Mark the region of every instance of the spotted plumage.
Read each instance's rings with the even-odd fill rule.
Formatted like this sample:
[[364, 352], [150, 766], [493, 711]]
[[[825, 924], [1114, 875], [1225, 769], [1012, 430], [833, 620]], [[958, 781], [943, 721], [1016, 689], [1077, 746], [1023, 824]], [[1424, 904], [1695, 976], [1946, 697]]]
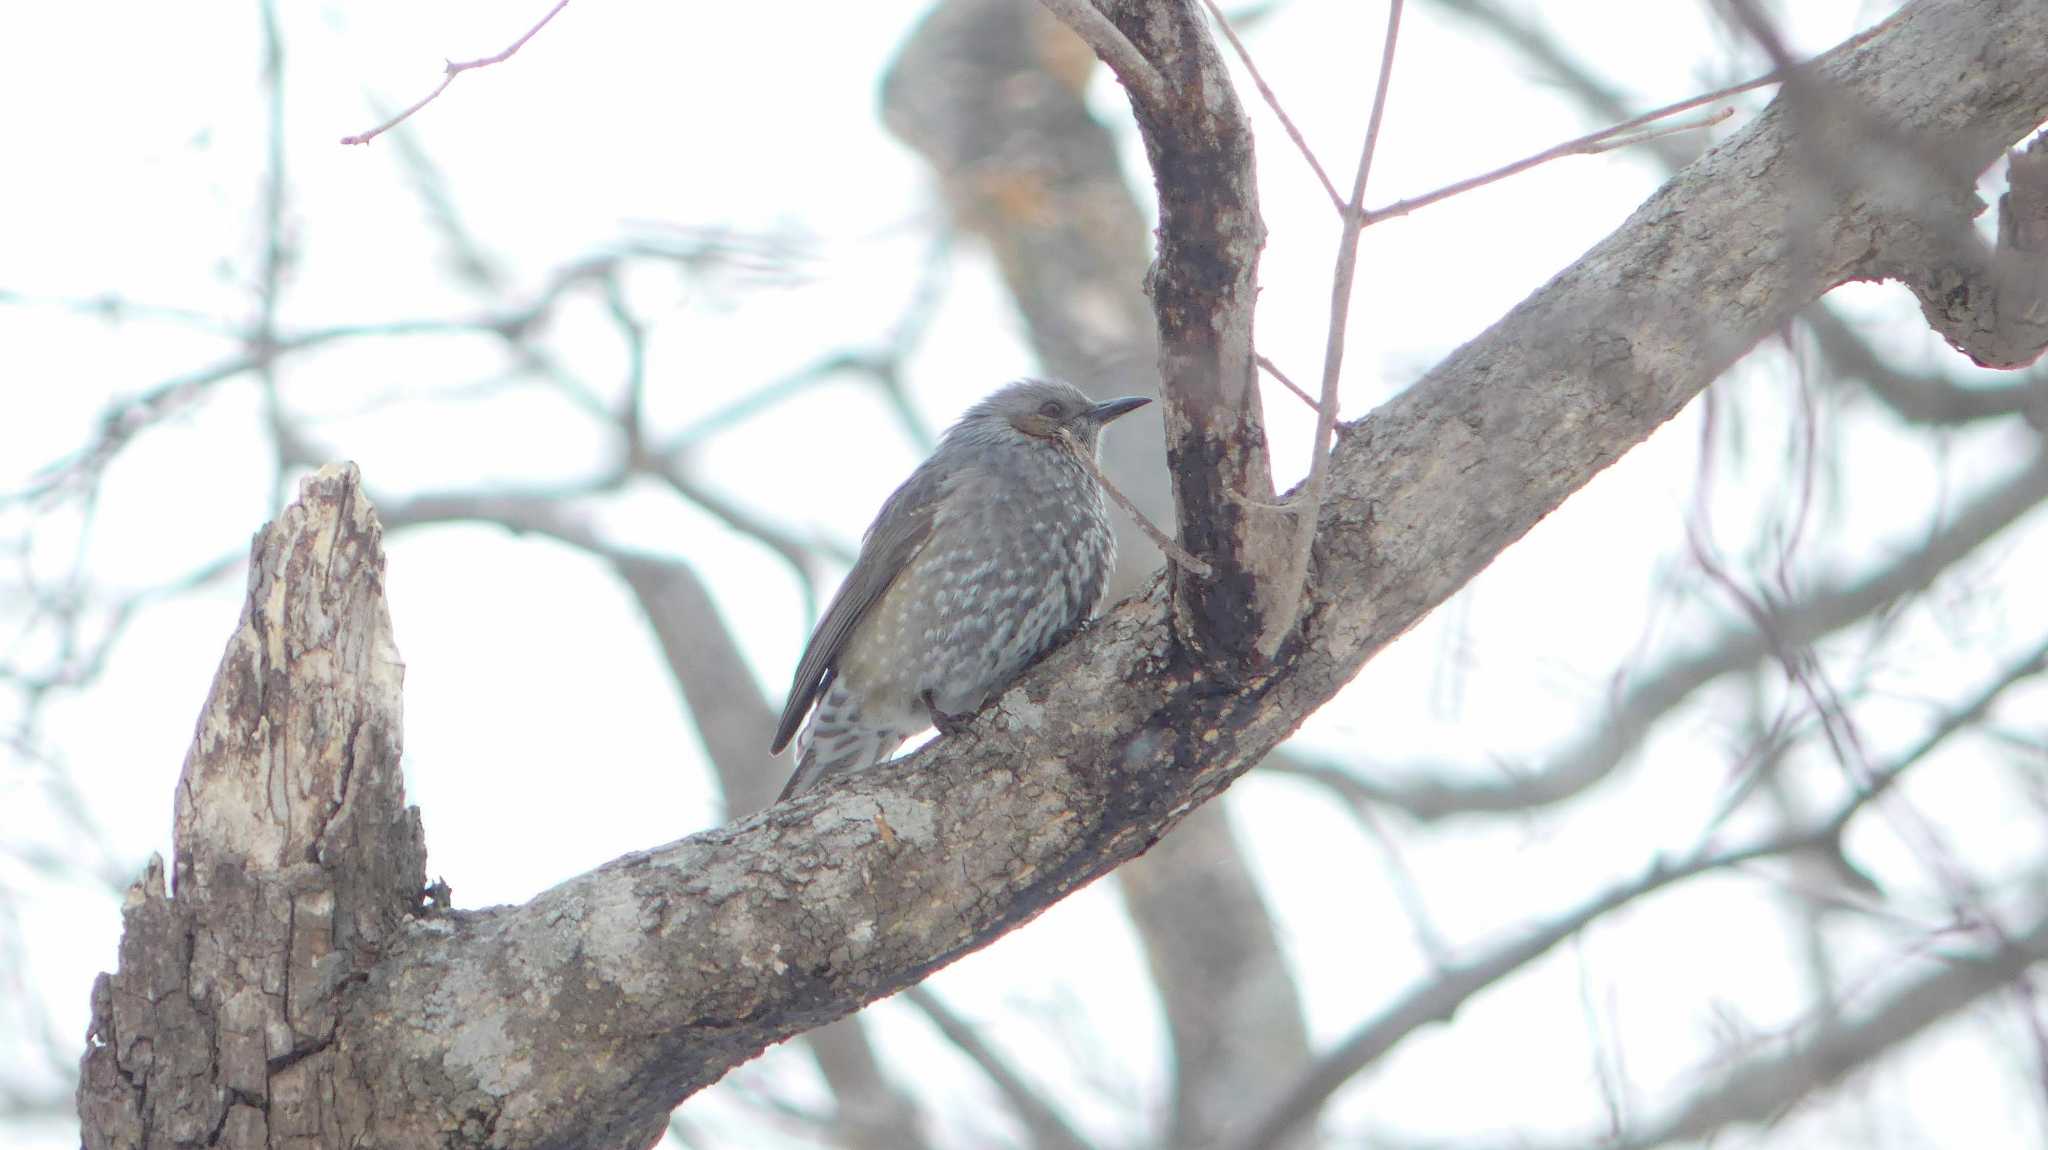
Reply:
[[1116, 557], [1101, 487], [1077, 453], [1095, 454], [1101, 426], [1149, 401], [1133, 397], [1096, 404], [1072, 384], [1024, 379], [1006, 386], [969, 409], [945, 434], [938, 448], [886, 502], [866, 535], [856, 563], [818, 624], [797, 669], [772, 748], [779, 753], [810, 714], [797, 741], [797, 768], [782, 795], [784, 799], [832, 773], [868, 768], [887, 759], [905, 739], [933, 724], [970, 715], [1034, 659], [1069, 636], [1096, 610]]

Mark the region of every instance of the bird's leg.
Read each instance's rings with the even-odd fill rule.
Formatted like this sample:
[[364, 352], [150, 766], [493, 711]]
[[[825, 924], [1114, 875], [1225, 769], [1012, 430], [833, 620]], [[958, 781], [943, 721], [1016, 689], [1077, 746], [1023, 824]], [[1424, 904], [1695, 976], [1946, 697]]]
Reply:
[[950, 714], [943, 711], [936, 705], [933, 689], [926, 689], [919, 694], [933, 726], [943, 736], [952, 736], [964, 732], [973, 717], [972, 713]]

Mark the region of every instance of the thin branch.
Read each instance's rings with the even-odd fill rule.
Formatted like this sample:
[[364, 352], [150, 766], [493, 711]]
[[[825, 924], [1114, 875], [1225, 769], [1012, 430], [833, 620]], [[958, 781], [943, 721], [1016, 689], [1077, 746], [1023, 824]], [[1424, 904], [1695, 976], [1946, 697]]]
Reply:
[[461, 62], [449, 61], [445, 63], [443, 80], [431, 92], [387, 121], [361, 134], [342, 137], [341, 145], [364, 145], [404, 121], [433, 101], [461, 74], [468, 71], [501, 63], [513, 56], [561, 11], [566, 7], [569, 0], [559, 0], [556, 4], [519, 38], [502, 51], [493, 55]]
[[[1622, 145], [1650, 141], [1669, 132], [1638, 134], [1616, 144], [1613, 139], [1654, 122], [1726, 98], [1785, 80], [1785, 70], [1779, 69], [1756, 78], [1671, 104], [1563, 143], [1491, 171], [1446, 185], [1436, 190], [1366, 211], [1365, 218], [1368, 224], [1405, 215], [1448, 198], [1512, 176], [1554, 160], [1569, 156], [1597, 154]], [[1903, 16], [1905, 9], [1831, 49], [1831, 53], [1848, 53], [1885, 31]], [[1687, 125], [1691, 128], [1705, 127], [1726, 117], [1711, 117]]]
[[2022, 373], [2019, 383], [2000, 386], [1962, 385], [1940, 370], [1921, 375], [1903, 370], [1889, 358], [1877, 354], [1825, 299], [1800, 317], [1835, 375], [1861, 382], [1866, 391], [1903, 422], [1937, 427], [2019, 415], [2040, 427], [2048, 426], [2048, 372]]
[[260, 6], [265, 50], [264, 72], [267, 113], [266, 169], [261, 196], [265, 237], [259, 284], [259, 314], [245, 339], [258, 363], [257, 379], [268, 431], [273, 468], [269, 512], [274, 518], [286, 505], [289, 465], [287, 457], [288, 426], [279, 384], [276, 356], [277, 318], [285, 267], [289, 258], [284, 234], [285, 172], [284, 48], [274, 3], [268, 0]]
[[1432, 191], [1367, 211], [1366, 216], [1371, 223], [1403, 216], [1441, 201], [1524, 172], [1554, 160], [1570, 156], [1597, 154], [1611, 148], [1606, 142], [1619, 134], [1655, 120], [1689, 110], [1702, 104], [1777, 82], [1779, 77], [1772, 74], [1677, 103], [1562, 143], [1490, 171], [1449, 184]]
[[1383, 824], [1375, 808], [1369, 804], [1353, 804], [1351, 813], [1366, 837], [1380, 852], [1393, 890], [1409, 920], [1419, 948], [1434, 967], [1440, 970], [1452, 966], [1452, 950], [1430, 915], [1428, 903], [1418, 880], [1393, 832]]
[[494, 335], [512, 347], [519, 368], [554, 383], [566, 397], [596, 417], [610, 419], [612, 410], [581, 386], [568, 384], [551, 358], [537, 351], [526, 338], [551, 317], [571, 288], [602, 281], [627, 265], [646, 261], [673, 263], [693, 273], [751, 256], [759, 267], [783, 258], [772, 246], [755, 253], [746, 250], [753, 239], [709, 232], [689, 246], [631, 243], [584, 257], [558, 270], [533, 300], [518, 306], [465, 318], [402, 319], [387, 322], [342, 324], [299, 332], [279, 332], [262, 341], [234, 329], [245, 345], [223, 360], [111, 401], [100, 415], [90, 443], [35, 470], [24, 487], [0, 491], [0, 503], [43, 500], [90, 489], [104, 468], [142, 432], [203, 398], [220, 385], [306, 350], [357, 339], [483, 334]]
[[1094, 477], [1108, 496], [1131, 517], [1133, 521], [1172, 562], [1200, 578], [1207, 579], [1213, 577], [1213, 567], [1188, 552], [1143, 514], [1136, 505], [1115, 486], [1103, 472], [1093, 453], [1080, 444], [1063, 428], [1061, 434], [1065, 437], [1075, 456]]
[[1684, 880], [1806, 847], [1815, 832], [1802, 832], [1742, 848], [1698, 856], [1677, 865], [1658, 860], [1639, 878], [1615, 887], [1471, 961], [1454, 966], [1396, 999], [1373, 1019], [1324, 1056], [1283, 1099], [1262, 1116], [1235, 1150], [1262, 1150], [1281, 1145], [1288, 1134], [1315, 1115], [1336, 1090], [1415, 1031], [1432, 1022], [1447, 1020], [1470, 998], [1528, 964], [1599, 919], [1647, 895]]
[[1700, 854], [1675, 865], [1659, 860], [1640, 878], [1601, 895], [1477, 959], [1453, 967], [1401, 997], [1320, 1060], [1285, 1099], [1273, 1108], [1241, 1145], [1240, 1150], [1258, 1150], [1279, 1144], [1292, 1129], [1313, 1117], [1336, 1089], [1425, 1024], [1449, 1018], [1463, 1003], [1619, 907], [1668, 886], [1704, 874], [1773, 857], [1819, 851], [1837, 851], [1851, 821], [1913, 767], [1924, 762], [1952, 736], [1981, 720], [2008, 689], [2048, 670], [2048, 641], [2041, 642], [1989, 682], [1968, 702], [1942, 716], [1918, 742], [1869, 777], [1831, 816], [1800, 831], [1784, 833], [1750, 846]]
[[[1551, 82], [1576, 94], [1595, 121], [1620, 121], [1631, 114], [1623, 90], [1573, 57], [1549, 26], [1540, 19], [1540, 10], [1513, 0], [1432, 0], [1433, 7], [1471, 20], [1548, 75], [1536, 78], [1538, 83]], [[1659, 148], [1659, 157], [1666, 169], [1677, 170], [1692, 156], [1669, 148]]]
[[1044, 7], [1081, 38], [1124, 84], [1148, 107], [1157, 108], [1165, 102], [1168, 92], [1166, 79], [1109, 18], [1089, 0], [1040, 0]]
[[1331, 294], [1330, 315], [1316, 429], [1308, 477], [1299, 496], [1292, 502], [1294, 514], [1293, 556], [1284, 577], [1290, 581], [1276, 611], [1279, 617], [1290, 621], [1298, 615], [1310, 577], [1310, 566], [1320, 511], [1326, 491], [1331, 446], [1339, 403], [1338, 394], [1360, 233], [1367, 221], [1362, 209], [1365, 190], [1380, 135], [1396, 52], [1404, 0], [1393, 0], [1389, 5], [1385, 37], [1373, 102], [1350, 196], [1343, 209], [1344, 222], [1339, 242]]
[[1645, 130], [1634, 134], [1614, 137], [1603, 142], [1588, 146], [1582, 154], [1598, 154], [1638, 145], [1685, 132], [1705, 129], [1723, 123], [1734, 116], [1733, 107], [1726, 107], [1696, 118]]
[[980, 1068], [1009, 1104], [1026, 1129], [1036, 1150], [1085, 1150], [1090, 1145], [1008, 1063], [1001, 1054], [984, 1042], [974, 1026], [961, 1018], [922, 983], [905, 990], [903, 997], [923, 1012], [944, 1037]]
[[1228, 20], [1214, 0], [1203, 0], [1212, 17], [1246, 69], [1260, 94], [1279, 120], [1287, 134], [1309, 165], [1341, 216], [1347, 213], [1346, 202], [1307, 143], [1302, 133], [1281, 105]]
[[850, 564], [852, 556], [835, 547], [799, 538], [696, 479], [682, 461], [672, 456], [648, 460], [637, 470], [660, 481], [678, 496], [701, 509], [737, 533], [753, 539], [783, 560], [797, 577], [804, 596], [807, 617], [815, 617], [819, 609], [819, 558], [823, 555]]
[[628, 459], [637, 461], [646, 454], [644, 426], [646, 382], [646, 324], [633, 313], [625, 298], [625, 292], [619, 276], [610, 273], [603, 281], [606, 307], [625, 344], [627, 355], [627, 374], [622, 396], [611, 419], [619, 429]]
[[1952, 735], [1983, 720], [2003, 694], [2015, 685], [2048, 671], [2048, 640], [2038, 644], [1984, 687], [1965, 704], [1943, 714], [1917, 743], [1888, 766], [1871, 771], [1853, 798], [1827, 825], [1826, 830], [1838, 841], [1856, 812], [1891, 788], [1906, 770], [1923, 760]]
[[935, 446], [935, 435], [909, 401], [903, 385], [903, 364], [922, 344], [940, 299], [949, 268], [950, 235], [941, 235], [933, 243], [914, 291], [884, 339], [870, 348], [842, 349], [828, 353], [792, 373], [734, 399], [669, 434], [656, 453], [671, 460], [697, 442], [709, 438], [842, 375], [864, 376], [884, 398], [913, 442], [926, 454]]
[[1320, 411], [1320, 407], [1316, 399], [1295, 383], [1270, 359], [1263, 354], [1255, 353], [1254, 358], [1257, 364], [1296, 396], [1313, 411]]
[[[1365, 772], [1346, 771], [1345, 790], [1400, 809], [1411, 817], [1427, 821], [1456, 815], [1522, 813], [1572, 798], [1610, 776], [1649, 732], [1707, 683], [1773, 657], [1773, 640], [1749, 625], [1732, 626], [1654, 669], [1629, 675], [1625, 690], [1595, 727], [1577, 743], [1553, 755], [1539, 769], [1515, 771], [1499, 781], [1455, 782], [1461, 771], [1436, 762], [1400, 768], [1376, 762]], [[1983, 493], [1893, 561], [1846, 582], [1820, 587], [1798, 602], [1781, 606], [1773, 617], [1778, 646], [1800, 647], [1867, 619], [1920, 592], [1992, 538], [2048, 499], [2048, 458], [2044, 458]], [[1331, 785], [1320, 771], [1292, 771]]]
[[2048, 958], [2048, 920], [2041, 920], [2017, 937], [2000, 939], [1976, 952], [1944, 953], [1932, 973], [1903, 986], [1882, 1005], [1806, 1037], [1787, 1041], [1782, 1054], [1747, 1058], [1665, 1120], [1631, 1136], [1599, 1142], [1606, 1150], [1645, 1150], [1675, 1142], [1713, 1141], [1712, 1132], [1741, 1122], [1768, 1123], [1807, 1096], [1957, 1013], [1974, 1000], [2024, 978], [2029, 967]]
[[240, 324], [197, 309], [139, 301], [110, 292], [92, 296], [71, 297], [41, 295], [0, 288], [0, 305], [56, 309], [101, 320], [114, 325], [145, 319], [178, 324], [216, 336], [240, 336], [242, 329]]

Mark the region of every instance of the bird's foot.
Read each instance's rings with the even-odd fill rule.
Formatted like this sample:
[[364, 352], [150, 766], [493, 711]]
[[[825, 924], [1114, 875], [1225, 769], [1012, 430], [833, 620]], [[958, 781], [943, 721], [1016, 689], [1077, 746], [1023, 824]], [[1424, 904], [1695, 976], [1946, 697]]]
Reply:
[[936, 704], [933, 690], [927, 689], [920, 693], [920, 698], [926, 708], [933, 727], [943, 736], [948, 737], [964, 733], [967, 729], [973, 717], [973, 713], [951, 714], [942, 711]]

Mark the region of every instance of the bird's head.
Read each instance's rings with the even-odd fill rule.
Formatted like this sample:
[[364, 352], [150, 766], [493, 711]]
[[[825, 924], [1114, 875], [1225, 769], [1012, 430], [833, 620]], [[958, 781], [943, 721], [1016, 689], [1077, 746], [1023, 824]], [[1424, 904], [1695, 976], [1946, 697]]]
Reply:
[[1030, 438], [1057, 443], [1069, 438], [1082, 450], [1094, 453], [1103, 425], [1152, 401], [1146, 397], [1124, 397], [1098, 403], [1072, 384], [1054, 380], [1023, 379], [1003, 387], [969, 410], [961, 423], [1008, 428]]

